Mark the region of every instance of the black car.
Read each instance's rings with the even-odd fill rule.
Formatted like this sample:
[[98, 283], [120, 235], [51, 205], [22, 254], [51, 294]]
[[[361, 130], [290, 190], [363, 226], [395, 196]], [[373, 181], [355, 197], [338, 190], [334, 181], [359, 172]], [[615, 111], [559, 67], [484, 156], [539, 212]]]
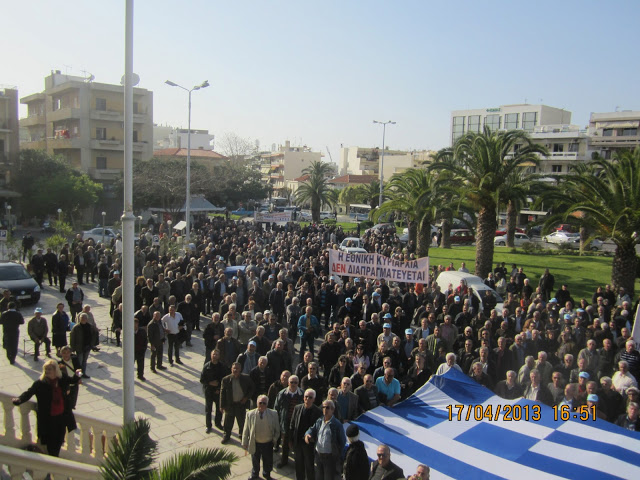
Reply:
[[36, 303], [40, 300], [41, 293], [40, 288], [35, 280], [29, 273], [24, 266], [18, 263], [10, 262], [0, 262], [0, 292], [6, 289], [10, 290], [12, 295], [19, 304]]

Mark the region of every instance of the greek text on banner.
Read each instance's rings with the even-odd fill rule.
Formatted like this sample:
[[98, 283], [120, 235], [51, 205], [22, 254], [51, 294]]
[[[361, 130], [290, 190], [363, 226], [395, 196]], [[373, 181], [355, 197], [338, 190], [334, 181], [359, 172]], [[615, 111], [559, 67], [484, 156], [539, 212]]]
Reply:
[[429, 258], [427, 257], [405, 262], [395, 260], [377, 253], [350, 253], [338, 250], [329, 250], [330, 274], [344, 276], [369, 278], [408, 283], [428, 283]]

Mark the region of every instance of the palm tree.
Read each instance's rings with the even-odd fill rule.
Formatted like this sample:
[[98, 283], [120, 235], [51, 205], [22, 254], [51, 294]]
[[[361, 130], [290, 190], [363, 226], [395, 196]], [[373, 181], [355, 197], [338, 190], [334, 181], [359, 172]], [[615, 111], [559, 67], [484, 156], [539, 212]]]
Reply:
[[409, 239], [416, 241], [416, 252], [419, 257], [428, 256], [429, 248], [431, 241], [431, 226], [435, 221], [442, 193], [434, 175], [424, 169], [409, 169], [402, 173], [393, 175], [386, 188], [388, 200], [373, 212], [374, 221], [386, 213], [399, 212], [408, 219]]
[[236, 455], [223, 449], [200, 449], [190, 450], [176, 455], [164, 463], [157, 469], [153, 467], [157, 454], [157, 442], [149, 437], [150, 425], [147, 419], [140, 418], [125, 425], [122, 430], [111, 442], [111, 448], [109, 454], [101, 464], [100, 469], [103, 480], [208, 480], [225, 479], [231, 477], [231, 466], [237, 459]]
[[544, 190], [549, 185], [541, 184], [537, 175], [531, 173], [524, 168], [515, 170], [506, 178], [503, 186], [500, 191], [500, 203], [507, 204], [506, 217], [506, 246], [514, 248], [515, 231], [517, 224], [517, 214], [527, 203], [527, 197], [534, 191], [539, 192]]
[[330, 164], [318, 161], [314, 161], [310, 166], [304, 169], [302, 173], [309, 175], [309, 179], [298, 186], [296, 193], [296, 205], [302, 205], [309, 202], [312, 215], [312, 221], [316, 222], [320, 222], [320, 210], [323, 205], [333, 206], [336, 202], [336, 194], [332, 192], [328, 182], [328, 178], [333, 171]]
[[462, 194], [476, 209], [478, 213], [476, 233], [476, 252], [475, 273], [483, 279], [492, 269], [495, 231], [497, 227], [497, 203], [507, 178], [514, 172], [526, 166], [538, 165], [538, 154], [546, 154], [546, 148], [533, 143], [526, 132], [518, 130], [504, 131], [491, 131], [486, 125], [482, 133], [469, 132], [457, 140], [453, 148], [453, 156], [456, 162], [435, 162], [430, 169], [442, 169], [452, 171]]
[[350, 212], [350, 208], [351, 204], [358, 202], [360, 198], [360, 193], [358, 188], [351, 185], [344, 188], [339, 194], [339, 202], [345, 205], [345, 213], [348, 215]]
[[574, 167], [570, 173], [559, 178], [558, 193], [564, 197], [564, 208], [562, 216], [566, 219], [572, 216], [573, 222], [579, 224], [595, 236], [610, 238], [616, 245], [612, 266], [611, 281], [616, 289], [623, 287], [629, 295], [633, 296], [637, 265], [636, 246], [640, 241], [640, 146], [633, 151], [624, 151], [617, 153], [611, 161], [598, 157], [586, 164]]
[[379, 180], [375, 180], [370, 183], [358, 186], [357, 188], [359, 192], [360, 197], [360, 201], [369, 204], [372, 209], [376, 208], [379, 202], [380, 184]]

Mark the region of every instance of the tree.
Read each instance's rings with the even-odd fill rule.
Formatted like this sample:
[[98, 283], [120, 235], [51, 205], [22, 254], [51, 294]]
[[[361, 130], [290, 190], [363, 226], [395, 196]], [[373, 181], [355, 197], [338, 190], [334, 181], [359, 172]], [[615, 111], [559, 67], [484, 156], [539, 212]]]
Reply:
[[559, 184], [556, 193], [555, 211], [563, 213], [557, 213], [544, 223], [547, 228], [558, 218], [568, 219], [584, 228], [594, 236], [611, 239], [616, 245], [612, 266], [611, 281], [616, 290], [622, 286], [633, 297], [638, 260], [635, 249], [640, 240], [640, 161], [640, 147], [632, 151], [618, 152], [611, 161], [597, 157], [588, 163], [573, 167], [568, 175], [558, 176]]
[[249, 162], [244, 160], [240, 160], [236, 161], [228, 160], [219, 165], [213, 166], [212, 171], [206, 179], [205, 196], [210, 202], [217, 206], [236, 207], [241, 203], [248, 204], [268, 197], [271, 186], [263, 182], [260, 172], [250, 167]]
[[500, 192], [500, 203], [507, 205], [506, 214], [506, 246], [514, 248], [515, 232], [517, 225], [517, 213], [527, 204], [527, 197], [533, 192], [543, 192], [549, 185], [542, 185], [535, 174], [529, 172], [523, 168], [514, 170], [505, 180], [505, 182]]
[[218, 145], [223, 154], [231, 160], [234, 161], [243, 160], [255, 150], [255, 146], [251, 140], [241, 137], [235, 133], [230, 132], [224, 134], [218, 142]]
[[495, 232], [497, 228], [497, 205], [507, 178], [514, 172], [532, 164], [538, 165], [538, 154], [546, 154], [546, 148], [533, 143], [526, 132], [518, 130], [502, 131], [491, 131], [486, 125], [482, 133], [469, 132], [457, 140], [453, 148], [453, 156], [456, 162], [435, 162], [430, 168], [448, 170], [452, 172], [461, 194], [478, 211], [476, 234], [476, 252], [475, 273], [483, 278], [492, 270]]
[[20, 154], [20, 163], [19, 168], [11, 183], [12, 188], [21, 194], [19, 201], [20, 210], [25, 217], [40, 217], [54, 214], [59, 207], [69, 214], [72, 220], [78, 217], [81, 210], [97, 203], [102, 188], [101, 184], [94, 182], [86, 175], [72, 168], [62, 156], [52, 156], [43, 151], [23, 150]]
[[348, 215], [350, 212], [350, 205], [359, 201], [360, 201], [360, 192], [358, 188], [354, 186], [350, 185], [341, 190], [339, 194], [339, 202], [345, 205], [345, 213]]
[[376, 208], [379, 203], [380, 183], [377, 179], [368, 184], [362, 185], [357, 187], [359, 194], [359, 200], [370, 205], [372, 209]]
[[424, 169], [409, 169], [402, 173], [393, 175], [386, 188], [388, 200], [373, 212], [373, 218], [377, 221], [382, 215], [394, 212], [399, 212], [408, 219], [409, 239], [416, 241], [416, 252], [419, 257], [428, 256], [429, 248], [431, 241], [431, 226], [435, 221], [442, 197], [444, 188], [437, 183], [436, 176]]
[[296, 192], [296, 204], [301, 206], [305, 204], [309, 204], [311, 208], [312, 218], [313, 222], [320, 222], [320, 210], [323, 205], [334, 206], [337, 200], [335, 192], [331, 189], [328, 182], [328, 177], [334, 172], [330, 164], [318, 161], [314, 161], [310, 166], [304, 169], [302, 173], [309, 175], [309, 179], [300, 184]]
[[149, 437], [150, 425], [147, 419], [138, 419], [123, 426], [123, 430], [111, 441], [111, 448], [109, 454], [102, 462], [100, 469], [103, 480], [210, 480], [225, 479], [231, 477], [231, 467], [237, 460], [236, 455], [223, 449], [200, 449], [190, 450], [176, 455], [156, 469], [153, 464], [157, 456], [157, 442]]

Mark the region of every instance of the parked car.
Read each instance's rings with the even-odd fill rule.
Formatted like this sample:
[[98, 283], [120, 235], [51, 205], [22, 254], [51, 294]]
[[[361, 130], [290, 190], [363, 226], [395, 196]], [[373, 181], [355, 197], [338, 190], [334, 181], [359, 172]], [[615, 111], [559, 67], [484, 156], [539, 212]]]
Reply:
[[[531, 242], [530, 237], [523, 233], [516, 232], [514, 238], [514, 246], [521, 246], [527, 242]], [[494, 240], [494, 245], [501, 246], [506, 246], [507, 242], [507, 236], [505, 233], [504, 235], [495, 237]]]
[[528, 234], [531, 237], [540, 237], [542, 233], [542, 226], [538, 225], [534, 225], [536, 226], [533, 226], [529, 229]]
[[369, 234], [373, 233], [378, 234], [395, 233], [396, 232], [396, 228], [395, 224], [391, 223], [379, 223], [368, 229], [364, 232]]
[[254, 210], [249, 210], [243, 207], [240, 208], [230, 212], [234, 215], [247, 216], [251, 216], [254, 214]]
[[[601, 251], [603, 248], [604, 242], [598, 239], [594, 239], [587, 245], [586, 249], [592, 251]], [[580, 250], [580, 235], [572, 239], [569, 243], [571, 249]]]
[[[346, 237], [341, 243], [339, 249], [347, 252], [351, 252], [355, 249], [364, 250], [364, 245], [361, 239], [357, 237]], [[353, 252], [356, 253], [364, 253], [362, 252]]]
[[330, 219], [334, 219], [335, 218], [333, 212], [320, 211], [320, 220]]
[[56, 231], [55, 227], [48, 221], [44, 221], [41, 230], [42, 233], [55, 233]]
[[350, 216], [352, 218], [357, 222], [363, 221], [367, 221], [369, 219], [369, 215], [366, 213], [351, 213]]
[[460, 285], [460, 280], [465, 280], [467, 286], [472, 287], [474, 291], [474, 295], [480, 300], [481, 310], [483, 307], [483, 300], [488, 290], [495, 296], [497, 304], [495, 308], [498, 312], [502, 312], [504, 304], [503, 298], [494, 290], [485, 284], [483, 280], [479, 277], [470, 273], [455, 271], [442, 271], [436, 279], [436, 283], [440, 286], [443, 291], [451, 284], [455, 290]]
[[[496, 230], [495, 236], [497, 237], [499, 236], [503, 236], [507, 234], [507, 230], [505, 229], [498, 229], [500, 230]], [[516, 226], [515, 232], [520, 233], [526, 233], [524, 229], [517, 227]]]
[[450, 238], [451, 244], [464, 245], [470, 245], [475, 242], [475, 238], [474, 234], [471, 230], [465, 229], [452, 229], [450, 234]]
[[104, 238], [105, 242], [111, 242], [111, 240], [116, 238], [121, 232], [110, 227], [96, 227], [86, 231], [81, 232], [83, 241], [87, 241], [92, 240], [95, 242], [102, 241], [103, 235], [103, 229], [104, 231]]
[[0, 262], [0, 291], [8, 289], [19, 304], [36, 303], [40, 300], [41, 292], [39, 285], [22, 264], [11, 262]]
[[574, 241], [577, 237], [579, 241], [579, 233], [571, 233], [563, 231], [555, 231], [550, 234], [543, 237], [543, 240], [545, 243], [562, 244]]

